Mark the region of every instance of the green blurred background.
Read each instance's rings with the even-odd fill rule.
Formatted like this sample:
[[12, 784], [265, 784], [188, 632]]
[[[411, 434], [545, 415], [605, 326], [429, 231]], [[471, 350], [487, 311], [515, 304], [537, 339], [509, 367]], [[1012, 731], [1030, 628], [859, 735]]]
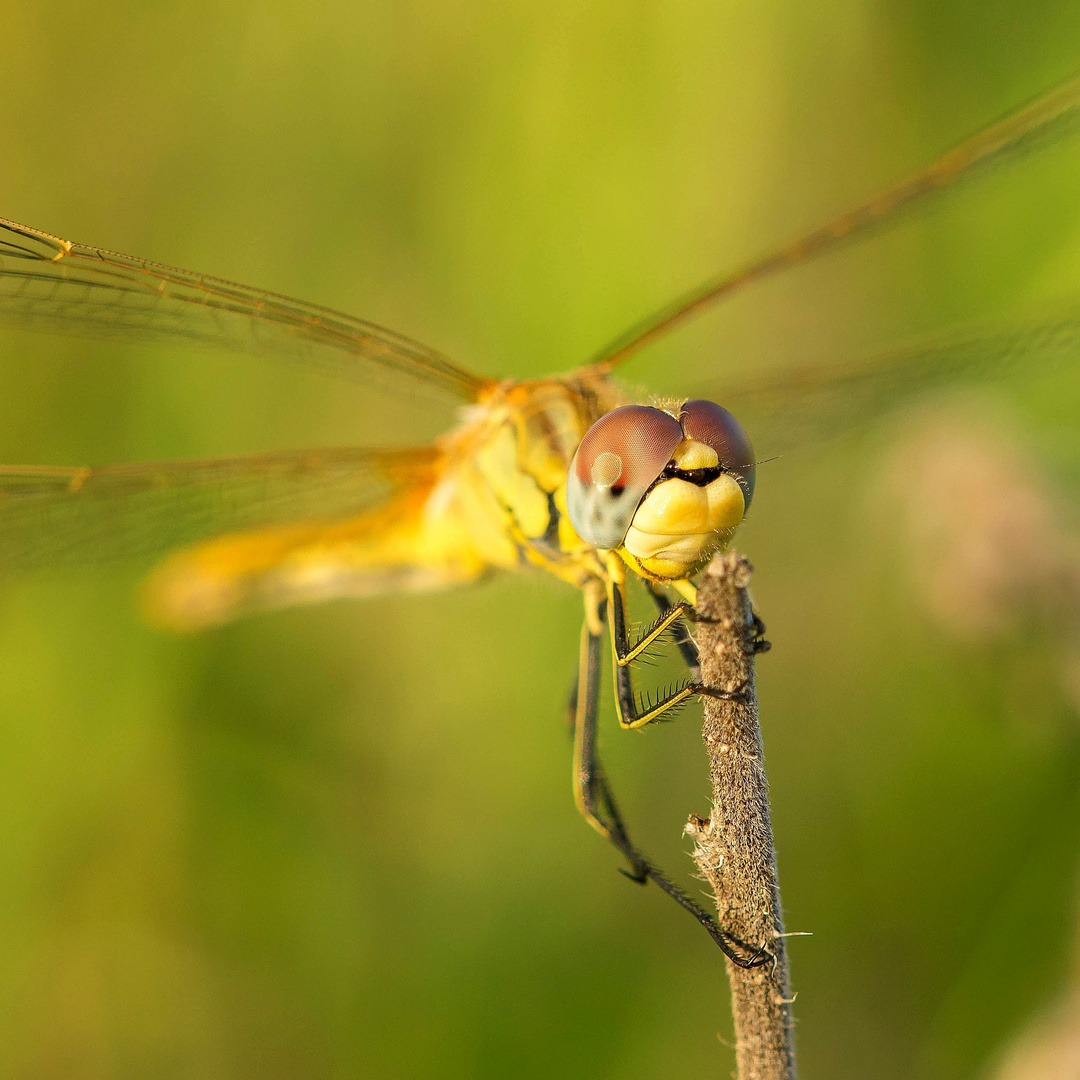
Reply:
[[[139, 622], [131, 597], [142, 567], [43, 574], [0, 590], [0, 1075], [14, 1077], [714, 1077], [732, 1069], [725, 977], [716, 949], [655, 889], [635, 889], [573, 810], [563, 706], [576, 650], [580, 600], [554, 583], [508, 577], [467, 592], [333, 605], [261, 617], [190, 639], [158, 635]], [[1080, 7], [1063, 0], [873, 2], [869, 0], [521, 4], [499, 0], [182, 4], [4, 0], [0, 71], [0, 214], [64, 236], [318, 300], [406, 332], [485, 372], [522, 377], [567, 368], [674, 293], [864, 195], [1080, 66]], [[1077, 670], [1069, 613], [1019, 610], [1019, 621], [960, 636], [925, 603], [938, 546], [912, 551], [885, 462], [918, 421], [909, 418], [763, 466], [753, 516], [739, 542], [756, 564], [755, 595], [775, 648], [759, 665], [763, 716], [788, 929], [814, 933], [791, 944], [799, 1050], [805, 1077], [991, 1077], [997, 1054], [1071, 976], [1080, 848], [1080, 739], [1068, 676]], [[862, 350], [955, 320], [1024, 311], [1080, 291], [1080, 150], [1063, 145], [864, 245], [755, 291], [636, 360], [627, 377], [651, 389], [687, 392], [725, 373]], [[0, 339], [0, 461], [66, 464], [429, 438], [448, 417], [242, 356], [108, 346], [6, 331]], [[695, 717], [634, 736], [615, 733], [607, 712], [604, 744], [634, 831], [663, 867], [689, 881], [685, 816], [707, 810], [706, 769]], [[1022, 449], [1071, 545], [1069, 495], [1080, 489], [1080, 374], [1060, 372], [999, 385], [962, 406]]]

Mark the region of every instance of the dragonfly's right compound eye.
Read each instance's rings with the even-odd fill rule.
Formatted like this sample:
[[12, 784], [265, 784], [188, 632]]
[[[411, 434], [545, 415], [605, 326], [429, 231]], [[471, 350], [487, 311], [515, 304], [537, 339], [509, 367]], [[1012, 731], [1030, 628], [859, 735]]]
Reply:
[[679, 421], [667, 412], [650, 406], [630, 405], [612, 410], [594, 423], [582, 440], [571, 463], [567, 483], [567, 508], [571, 524], [585, 542], [597, 548], [614, 550], [623, 542], [639, 505], [650, 487], [657, 479], [685, 437]]

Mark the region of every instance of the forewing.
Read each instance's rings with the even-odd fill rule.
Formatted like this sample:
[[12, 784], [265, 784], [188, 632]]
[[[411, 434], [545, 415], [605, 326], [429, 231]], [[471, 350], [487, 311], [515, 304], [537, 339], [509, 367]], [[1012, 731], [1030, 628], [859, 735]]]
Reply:
[[427, 387], [465, 401], [474, 401], [491, 383], [460, 368], [438, 352], [374, 324], [329, 309], [235, 283], [64, 240], [0, 218], [0, 323], [119, 340], [151, 341], [179, 339], [251, 353], [283, 356], [329, 373], [393, 390], [403, 382]]
[[927, 338], [852, 362], [811, 364], [705, 387], [702, 393], [731, 409], [747, 429], [758, 460], [793, 450], [872, 422], [921, 398], [968, 381], [1052, 372], [1056, 368], [1075, 367], [1080, 355], [1080, 310], [1072, 310], [1044, 320], [1005, 327], [971, 327]]
[[254, 456], [80, 468], [0, 467], [0, 572], [15, 572], [53, 566], [91, 564], [130, 559], [148, 560], [180, 546], [239, 529], [307, 520], [331, 520], [363, 512], [406, 487], [431, 484], [440, 452], [431, 447], [383, 450], [340, 448], [282, 452]]
[[1075, 131], [1080, 124], [1080, 78], [1074, 78], [1018, 109], [959, 144], [929, 165], [853, 208], [787, 244], [739, 268], [711, 279], [630, 328], [598, 353], [591, 362], [600, 372], [607, 372], [720, 301], [755, 282], [766, 279], [830, 251], [878, 227], [896, 222], [905, 211], [924, 205], [933, 195], [965, 178], [983, 174], [1002, 162], [1019, 157]]

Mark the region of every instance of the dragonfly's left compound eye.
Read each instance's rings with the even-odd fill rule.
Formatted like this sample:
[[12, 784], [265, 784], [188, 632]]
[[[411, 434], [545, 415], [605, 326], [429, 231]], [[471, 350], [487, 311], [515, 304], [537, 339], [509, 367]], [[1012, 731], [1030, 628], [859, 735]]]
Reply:
[[578, 448], [570, 467], [567, 483], [567, 507], [570, 521], [581, 538], [596, 548], [617, 549], [626, 535], [638, 507], [649, 488], [660, 475], [685, 436], [679, 421], [664, 411], [649, 406], [632, 405], [618, 408], [604, 415], [589, 429]]
[[687, 438], [706, 444], [716, 451], [721, 466], [737, 480], [743, 490], [747, 510], [753, 495], [755, 483], [755, 471], [753, 450], [746, 434], [741, 425], [729, 411], [710, 401], [694, 398], [683, 405], [680, 415], [680, 422]]

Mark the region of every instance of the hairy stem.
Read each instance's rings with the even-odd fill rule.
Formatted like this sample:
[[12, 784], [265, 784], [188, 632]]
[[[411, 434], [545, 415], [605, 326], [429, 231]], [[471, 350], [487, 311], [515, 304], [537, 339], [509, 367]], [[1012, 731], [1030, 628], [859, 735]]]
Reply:
[[709, 819], [692, 816], [687, 831], [695, 841], [695, 860], [714, 893], [721, 927], [735, 938], [769, 953], [770, 961], [749, 969], [725, 961], [731, 988], [739, 1080], [796, 1080], [792, 1021], [792, 1001], [754, 679], [754, 660], [757, 626], [746, 589], [753, 568], [746, 560], [732, 553], [715, 558], [704, 575], [697, 597], [698, 630], [702, 685], [708, 690], [733, 695], [726, 700], [705, 696], [703, 736], [709, 759], [713, 804]]

